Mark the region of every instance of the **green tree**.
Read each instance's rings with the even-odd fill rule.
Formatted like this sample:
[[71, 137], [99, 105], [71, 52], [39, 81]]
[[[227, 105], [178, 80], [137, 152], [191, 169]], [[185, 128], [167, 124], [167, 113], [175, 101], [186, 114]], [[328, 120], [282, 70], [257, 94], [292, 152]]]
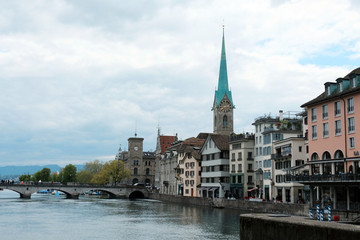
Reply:
[[86, 163], [84, 169], [81, 171], [77, 173], [77, 181], [80, 183], [91, 183], [91, 181], [95, 174], [99, 173], [103, 167], [104, 164], [98, 160], [94, 160], [94, 161]]
[[106, 184], [110, 183], [110, 177], [111, 175], [113, 179], [113, 183], [118, 182], [116, 183], [120, 183], [121, 181], [130, 177], [130, 170], [126, 168], [125, 169], [125, 165], [123, 161], [112, 160], [107, 162], [106, 162], [102, 168], [101, 171], [94, 175], [94, 176], [91, 181], [93, 183], [102, 184]]
[[31, 179], [31, 175], [29, 174], [24, 174], [20, 176], [19, 175], [19, 180], [22, 181], [30, 181]]
[[100, 172], [104, 165], [103, 163], [98, 160], [95, 160], [91, 162], [87, 162], [85, 165], [84, 170], [89, 172], [94, 175]]
[[62, 181], [63, 183], [72, 182], [76, 182], [76, 176], [77, 170], [76, 166], [75, 166], [71, 164], [67, 164], [64, 169], [62, 169], [59, 175], [60, 176], [61, 174]]
[[50, 181], [50, 176], [51, 170], [48, 168], [43, 168], [43, 169], [37, 172], [33, 175], [33, 179], [34, 181], [38, 181], [42, 180], [40, 181], [46, 182]]
[[84, 170], [83, 170], [77, 173], [77, 181], [80, 183], [90, 183], [94, 175], [88, 171]]

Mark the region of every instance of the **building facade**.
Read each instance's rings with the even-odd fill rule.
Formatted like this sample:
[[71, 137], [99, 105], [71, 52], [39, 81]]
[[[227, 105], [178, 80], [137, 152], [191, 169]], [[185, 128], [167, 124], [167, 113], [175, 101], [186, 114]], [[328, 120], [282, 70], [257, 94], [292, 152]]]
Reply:
[[220, 198], [229, 196], [230, 191], [229, 170], [229, 135], [209, 134], [200, 152], [202, 160], [201, 163], [201, 197]]
[[254, 134], [250, 134], [231, 134], [230, 137], [229, 147], [230, 149], [230, 189], [231, 197], [238, 199], [243, 199], [246, 197], [251, 197], [252, 191], [255, 187], [254, 177], [254, 157], [253, 153], [254, 149]]
[[357, 68], [344, 77], [336, 79], [336, 82], [325, 82], [325, 90], [321, 95], [302, 105], [306, 109], [308, 118], [308, 136], [310, 175], [301, 177], [300, 181], [310, 185], [311, 195], [311, 202], [314, 206], [318, 200], [323, 206], [329, 202], [333, 205], [333, 209], [342, 210], [360, 210], [360, 157], [359, 153], [360, 149], [360, 126], [360, 108], [360, 68]]

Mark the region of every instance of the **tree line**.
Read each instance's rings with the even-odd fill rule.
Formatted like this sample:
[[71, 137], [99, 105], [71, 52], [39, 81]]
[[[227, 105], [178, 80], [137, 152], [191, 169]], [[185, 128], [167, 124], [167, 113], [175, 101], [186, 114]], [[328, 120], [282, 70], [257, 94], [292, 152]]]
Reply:
[[84, 169], [78, 172], [76, 166], [69, 164], [67, 165], [58, 172], [53, 172], [48, 168], [44, 168], [32, 175], [28, 174], [24, 174], [19, 177], [19, 180], [24, 182], [29, 181], [40, 182], [58, 182], [65, 183], [72, 182], [96, 184], [109, 184], [111, 180], [113, 184], [114, 183], [120, 183], [126, 180], [130, 177], [130, 170], [126, 168], [124, 162], [116, 160], [111, 160], [105, 163], [98, 160], [95, 160], [90, 162], [86, 162]]

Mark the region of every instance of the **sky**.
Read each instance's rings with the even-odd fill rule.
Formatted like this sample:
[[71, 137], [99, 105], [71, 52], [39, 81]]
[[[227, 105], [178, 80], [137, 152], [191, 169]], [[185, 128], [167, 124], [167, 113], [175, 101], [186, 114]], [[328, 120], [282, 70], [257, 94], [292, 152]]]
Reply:
[[179, 140], [194, 137], [200, 132], [212, 132], [212, 106], [219, 73], [222, 33], [222, 25], [225, 24], [225, 43], [227, 59], [228, 78], [235, 106], [234, 129], [236, 133], [252, 132], [254, 119], [265, 114], [277, 115], [279, 110], [288, 111], [303, 111], [299, 106], [324, 92], [324, 83], [343, 77], [359, 65], [360, 51], [360, 1], [292, 0], [184, 0], [178, 1], [156, 0], [151, 1], [85, 0], [16, 0], [12, 1], [0, 0], [0, 166], [16, 165], [79, 164], [95, 160], [107, 161], [113, 159], [121, 144], [123, 151], [127, 149], [129, 137], [137, 136], [144, 138], [144, 151], [155, 150], [158, 126], [164, 136], [178, 134]]

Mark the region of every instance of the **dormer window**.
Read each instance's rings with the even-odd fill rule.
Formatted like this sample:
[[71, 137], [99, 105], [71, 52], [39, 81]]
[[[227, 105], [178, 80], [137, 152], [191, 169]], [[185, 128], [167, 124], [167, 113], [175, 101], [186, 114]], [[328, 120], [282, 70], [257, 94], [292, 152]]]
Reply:
[[338, 85], [338, 89], [340, 93], [341, 92], [343, 91], [343, 86], [341, 81]]
[[352, 88], [355, 88], [356, 86], [356, 77], [355, 77], [351, 79], [351, 84]]
[[329, 96], [331, 94], [330, 87], [331, 86], [327, 86], [326, 89], [326, 95]]

